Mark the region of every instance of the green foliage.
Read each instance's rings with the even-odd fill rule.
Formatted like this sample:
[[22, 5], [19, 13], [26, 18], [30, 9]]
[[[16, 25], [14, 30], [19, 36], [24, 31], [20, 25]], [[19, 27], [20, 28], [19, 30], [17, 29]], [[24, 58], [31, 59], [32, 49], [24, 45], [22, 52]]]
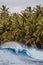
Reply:
[[2, 5], [2, 7], [0, 9], [0, 42], [14, 41], [23, 42], [24, 42], [26, 43], [29, 39], [33, 38], [37, 40], [40, 40], [43, 45], [43, 7], [42, 7], [39, 5], [38, 4], [35, 8], [34, 7], [32, 11], [31, 7], [27, 7], [24, 11], [21, 12], [21, 14], [17, 13], [9, 14], [9, 13], [8, 9], [10, 9], [5, 7], [7, 6]]

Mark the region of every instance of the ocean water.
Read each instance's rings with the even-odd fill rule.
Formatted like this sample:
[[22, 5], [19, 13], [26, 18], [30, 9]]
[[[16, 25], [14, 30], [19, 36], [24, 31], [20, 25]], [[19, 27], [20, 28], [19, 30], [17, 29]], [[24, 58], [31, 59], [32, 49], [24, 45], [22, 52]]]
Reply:
[[30, 48], [24, 45], [18, 44], [20, 43], [13, 42], [10, 42], [6, 43], [1, 46], [0, 47], [0, 65], [43, 65], [43, 50], [39, 50], [32, 47]]

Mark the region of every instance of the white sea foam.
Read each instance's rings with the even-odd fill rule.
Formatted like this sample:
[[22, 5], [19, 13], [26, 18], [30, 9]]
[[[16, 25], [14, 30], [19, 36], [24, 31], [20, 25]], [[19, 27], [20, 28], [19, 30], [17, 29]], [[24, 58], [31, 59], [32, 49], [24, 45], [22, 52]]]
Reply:
[[[25, 47], [18, 43], [17, 42], [9, 42], [2, 45], [0, 49], [0, 64], [3, 65], [4, 62], [4, 65], [43, 65], [43, 51], [42, 50], [38, 50], [34, 48], [28, 48], [26, 46]], [[40, 63], [40, 62], [42, 62]], [[41, 64], [42, 63], [42, 64]]]

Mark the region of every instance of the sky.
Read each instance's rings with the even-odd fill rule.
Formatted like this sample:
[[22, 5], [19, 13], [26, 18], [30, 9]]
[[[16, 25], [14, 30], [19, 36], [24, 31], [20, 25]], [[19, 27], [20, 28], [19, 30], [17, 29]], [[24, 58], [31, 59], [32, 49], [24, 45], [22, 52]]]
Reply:
[[37, 5], [41, 4], [42, 7], [43, 5], [43, 0], [0, 0], [0, 8], [2, 5], [6, 5], [9, 9], [10, 12], [19, 12], [20, 14], [21, 10], [23, 10], [28, 6], [35, 7]]

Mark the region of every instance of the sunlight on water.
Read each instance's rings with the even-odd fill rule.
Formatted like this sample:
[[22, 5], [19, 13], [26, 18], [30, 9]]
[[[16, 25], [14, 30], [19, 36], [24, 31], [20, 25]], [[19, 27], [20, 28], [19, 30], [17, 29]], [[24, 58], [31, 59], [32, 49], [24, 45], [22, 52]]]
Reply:
[[42, 50], [38, 50], [34, 48], [27, 48], [25, 45], [25, 48], [23, 44], [23, 46], [15, 42], [10, 42], [3, 44], [0, 48], [0, 65], [43, 65], [43, 51]]

